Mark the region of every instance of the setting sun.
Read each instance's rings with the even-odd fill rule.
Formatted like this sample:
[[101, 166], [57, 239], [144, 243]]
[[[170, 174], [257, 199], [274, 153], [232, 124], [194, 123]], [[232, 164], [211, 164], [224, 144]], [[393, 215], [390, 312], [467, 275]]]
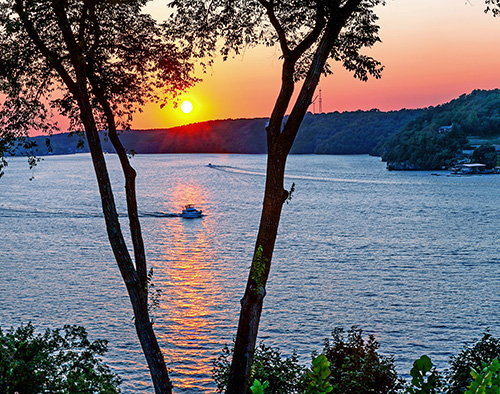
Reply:
[[186, 113], [186, 114], [191, 112], [193, 109], [193, 104], [189, 101], [184, 101], [183, 103], [182, 101], [181, 108], [182, 112]]

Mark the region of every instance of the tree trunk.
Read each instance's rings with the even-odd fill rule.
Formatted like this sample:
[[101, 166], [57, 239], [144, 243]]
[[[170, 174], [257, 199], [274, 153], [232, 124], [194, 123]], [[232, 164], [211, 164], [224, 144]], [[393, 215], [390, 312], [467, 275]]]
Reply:
[[228, 381], [227, 394], [246, 394], [249, 390], [249, 381], [264, 298], [266, 292], [265, 288], [269, 273], [283, 204], [289, 196], [288, 192], [284, 189], [284, 177], [286, 160], [303, 119], [310, 104], [321, 74], [331, 50], [343, 24], [330, 21], [319, 43], [314, 55], [306, 78], [286, 124], [282, 127], [284, 116], [293, 92], [293, 75], [297, 58], [284, 58], [281, 91], [271, 117], [267, 131], [268, 151], [268, 161], [266, 173], [266, 184], [264, 200], [258, 236], [245, 294], [241, 302], [241, 310], [233, 357]]
[[228, 381], [227, 394], [240, 394], [249, 392], [248, 380], [250, 376], [263, 302], [266, 292], [265, 288], [269, 274], [283, 204], [288, 196], [288, 192], [283, 187], [286, 155], [270, 152], [268, 156], [266, 184], [263, 206], [258, 234], [252, 263], [244, 296], [241, 302], [241, 309], [232, 363]]
[[84, 125], [94, 167], [98, 182], [102, 205], [108, 236], [113, 252], [129, 294], [134, 313], [134, 317], [137, 334], [147, 361], [156, 394], [172, 394], [172, 388], [165, 362], [149, 317], [147, 297], [148, 293], [147, 284], [141, 281], [137, 271], [134, 267], [122, 234], [110, 181], [98, 133], [93, 116], [92, 111], [88, 110], [90, 103], [83, 94], [78, 100], [82, 121]]
[[142, 349], [147, 361], [155, 392], [155, 394], [172, 394], [172, 384], [169, 378], [168, 372], [164, 358], [153, 329], [149, 314], [147, 301], [144, 289], [133, 286], [127, 286], [127, 288], [134, 312], [134, 316], [136, 331], [141, 344]]

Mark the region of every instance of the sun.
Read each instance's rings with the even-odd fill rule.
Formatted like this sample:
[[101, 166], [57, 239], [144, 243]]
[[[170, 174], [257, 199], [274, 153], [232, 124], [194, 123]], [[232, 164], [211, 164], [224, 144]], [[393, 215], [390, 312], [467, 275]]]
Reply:
[[186, 114], [190, 113], [193, 109], [193, 105], [189, 100], [188, 102], [187, 100], [182, 102], [181, 107], [182, 112], [186, 113]]

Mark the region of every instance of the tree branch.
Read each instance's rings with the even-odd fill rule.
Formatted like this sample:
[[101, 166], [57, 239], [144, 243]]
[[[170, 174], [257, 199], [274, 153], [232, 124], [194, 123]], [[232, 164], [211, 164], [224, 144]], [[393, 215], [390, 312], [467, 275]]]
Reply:
[[80, 20], [78, 36], [78, 42], [82, 43], [84, 40], [87, 18], [89, 9], [88, 5], [88, 1], [84, 1], [82, 7], [81, 15]]
[[321, 9], [321, 3], [319, 2], [317, 3], [316, 20], [315, 25], [313, 29], [296, 47], [292, 52], [292, 56], [299, 59], [302, 54], [310, 48], [317, 40], [326, 24], [324, 10]]
[[[329, 21], [315, 53], [309, 70], [298, 97], [282, 133], [283, 148], [287, 153], [291, 149], [300, 125], [310, 104], [322, 72], [328, 59], [328, 57], [334, 46], [341, 29], [356, 10], [362, 0], [348, 0], [339, 11], [340, 13], [338, 18], [332, 18], [331, 15]], [[330, 9], [330, 14], [334, 11]]]
[[54, 52], [48, 49], [38, 34], [25, 9], [21, 0], [15, 0], [14, 9], [19, 16], [29, 36], [33, 41], [36, 47], [53, 68], [54, 68], [63, 80], [63, 81], [71, 92], [74, 93], [75, 89], [75, 83], [62, 64], [61, 58]]
[[125, 177], [125, 186], [128, 218], [133, 246], [136, 268], [142, 288], [145, 292], [147, 298], [147, 265], [144, 244], [138, 212], [136, 194], [136, 185], [135, 181], [137, 173], [131, 165], [126, 151], [118, 136], [114, 114], [107, 99], [103, 90], [90, 69], [89, 71], [89, 80], [93, 89], [93, 92], [99, 103], [102, 106], [108, 127], [108, 134], [114, 148], [119, 158]]
[[360, 4], [363, 0], [349, 0], [340, 8], [340, 12], [344, 15], [342, 15], [342, 20], [346, 21], [356, 10], [356, 9]]
[[270, 21], [277, 33], [280, 44], [281, 49], [285, 58], [289, 56], [291, 53], [287, 40], [285, 31], [278, 20], [274, 12], [274, 4], [272, 0], [270, 1], [262, 0], [258, 0], [261, 5], [265, 8]]
[[77, 81], [77, 86], [83, 87], [86, 84], [84, 79], [86, 74], [84, 60], [81, 49], [78, 44], [72, 31], [70, 24], [64, 11], [65, 7], [65, 0], [51, 0], [52, 6], [59, 28], [60, 26], [64, 41], [69, 51], [71, 62], [75, 70]]

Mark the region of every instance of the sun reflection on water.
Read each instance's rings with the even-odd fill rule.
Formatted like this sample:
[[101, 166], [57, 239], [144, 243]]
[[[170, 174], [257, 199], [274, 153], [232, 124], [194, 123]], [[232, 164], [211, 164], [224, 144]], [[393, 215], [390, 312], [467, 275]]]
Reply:
[[[159, 234], [163, 239], [163, 247], [155, 264], [155, 283], [162, 291], [161, 310], [156, 314], [169, 317], [156, 322], [155, 328], [164, 351], [167, 363], [171, 368], [175, 387], [186, 390], [196, 389], [207, 392], [207, 388], [214, 386], [211, 376], [211, 360], [215, 357], [214, 348], [220, 350], [222, 346], [221, 338], [215, 336], [218, 321], [217, 315], [223, 313], [220, 295], [222, 288], [216, 277], [216, 253], [211, 241], [214, 236], [215, 220], [208, 215], [200, 219], [189, 219], [177, 218], [163, 225]], [[206, 211], [206, 204], [210, 201], [210, 197], [200, 185], [193, 183], [179, 183], [174, 189], [168, 204], [173, 207], [182, 206], [189, 202]], [[171, 323], [165, 324], [166, 319]]]

